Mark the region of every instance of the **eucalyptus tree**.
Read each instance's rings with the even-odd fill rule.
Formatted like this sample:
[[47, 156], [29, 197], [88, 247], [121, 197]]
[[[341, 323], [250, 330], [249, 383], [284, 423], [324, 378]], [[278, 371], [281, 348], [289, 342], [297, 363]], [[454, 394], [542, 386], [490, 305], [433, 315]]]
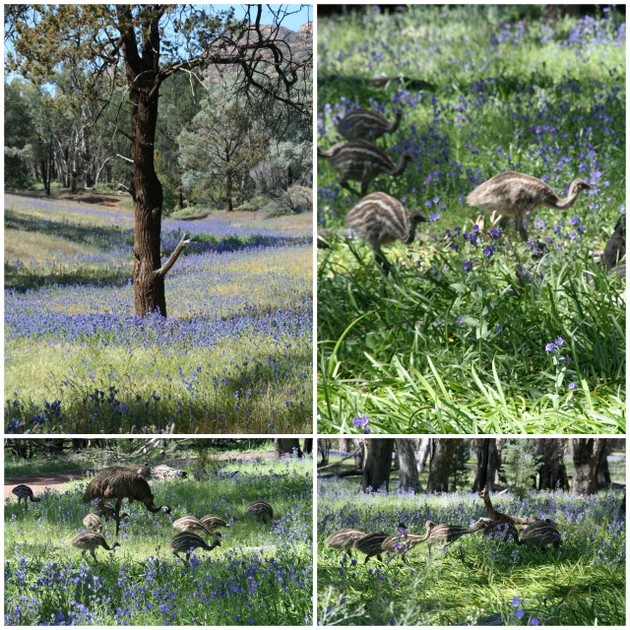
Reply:
[[271, 16], [272, 25], [263, 25], [263, 5], [246, 5], [244, 16], [237, 19], [234, 9], [218, 10], [209, 5], [147, 4], [91, 4], [27, 5], [5, 5], [5, 38], [7, 42], [7, 69], [35, 82], [45, 81], [69, 64], [80, 65], [88, 88], [106, 77], [114, 85], [125, 84], [130, 111], [130, 129], [118, 131], [127, 134], [132, 146], [130, 161], [132, 166], [131, 187], [135, 210], [133, 283], [136, 315], [142, 316], [155, 311], [166, 317], [165, 277], [189, 242], [185, 233], [167, 260], [161, 263], [160, 244], [163, 192], [155, 168], [155, 148], [160, 88], [169, 77], [182, 72], [190, 74], [211, 67], [219, 68], [232, 67], [237, 71], [240, 93], [247, 99], [277, 101], [305, 115], [306, 106], [294, 100], [293, 95], [305, 75], [303, 69], [312, 65], [312, 57], [295, 58], [283, 34], [282, 23], [290, 11], [301, 10], [295, 5], [268, 6], [265, 14]]

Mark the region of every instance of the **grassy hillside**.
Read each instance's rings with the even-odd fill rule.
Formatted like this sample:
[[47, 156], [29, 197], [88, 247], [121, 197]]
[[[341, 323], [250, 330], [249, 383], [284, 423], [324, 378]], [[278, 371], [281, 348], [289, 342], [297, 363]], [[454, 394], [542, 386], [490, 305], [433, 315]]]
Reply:
[[193, 241], [168, 276], [166, 286], [169, 319], [153, 316], [138, 318], [133, 315], [133, 290], [131, 285], [133, 216], [129, 210], [9, 195], [5, 199], [5, 424], [7, 432], [35, 431], [72, 433], [149, 431], [274, 433], [311, 430], [312, 253], [310, 220], [306, 215], [298, 226], [295, 218], [249, 221], [239, 214], [235, 225], [225, 215], [192, 221], [164, 219], [162, 245], [165, 257], [174, 248], [184, 230], [192, 234]]

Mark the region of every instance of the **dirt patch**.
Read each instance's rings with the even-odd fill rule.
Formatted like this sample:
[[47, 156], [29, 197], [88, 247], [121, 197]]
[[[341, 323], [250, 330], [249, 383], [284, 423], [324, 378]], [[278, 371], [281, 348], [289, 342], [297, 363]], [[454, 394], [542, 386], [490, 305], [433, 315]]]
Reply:
[[91, 191], [73, 192], [66, 190], [53, 190], [49, 197], [42, 191], [7, 191], [8, 194], [25, 197], [44, 199], [55, 201], [73, 201], [79, 203], [91, 204], [112, 207], [122, 210], [129, 211], [129, 209], [121, 205], [122, 200], [129, 197], [126, 195], [121, 195], [101, 193], [96, 193]]
[[75, 480], [83, 479], [85, 475], [81, 473], [71, 472], [73, 473], [50, 473], [17, 478], [6, 478], [4, 484], [4, 498], [13, 496], [11, 492], [14, 487], [20, 484], [26, 484], [31, 488], [36, 496], [44, 492], [45, 490], [54, 488], [58, 490], [58, 487]]

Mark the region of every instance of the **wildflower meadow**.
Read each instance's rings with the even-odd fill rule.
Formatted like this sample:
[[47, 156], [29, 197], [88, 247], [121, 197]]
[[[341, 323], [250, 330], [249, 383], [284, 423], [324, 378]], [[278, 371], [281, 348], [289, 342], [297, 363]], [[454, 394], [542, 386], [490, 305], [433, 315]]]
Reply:
[[[539, 7], [474, 5], [456, 6], [416, 5], [383, 12], [378, 6], [318, 21], [318, 146], [325, 149], [342, 140], [335, 127], [344, 115], [362, 106], [393, 120], [397, 109], [404, 113], [398, 130], [376, 141], [396, 165], [403, 151], [414, 156], [402, 177], [378, 176], [368, 190], [387, 192], [426, 217], [413, 244], [394, 244], [385, 251], [394, 268], [389, 276], [381, 272], [368, 245], [344, 236], [344, 217], [359, 198], [338, 185], [338, 175], [325, 160], [318, 160], [318, 222], [331, 244], [318, 255], [318, 426], [321, 433], [625, 433], [625, 268], [609, 272], [598, 259], [619, 218], [625, 222], [625, 17], [609, 6], [583, 17]], [[572, 179], [583, 178], [591, 186], [568, 211], [540, 207], [527, 218], [529, 241], [522, 241], [512, 224], [504, 227], [465, 202], [466, 194], [491, 177], [509, 169], [538, 177], [564, 197]], [[376, 84], [363, 80], [379, 76], [391, 78]]]
[[[622, 489], [608, 489], [589, 496], [577, 496], [562, 492], [527, 491], [520, 499], [512, 489], [492, 497], [495, 508], [504, 514], [554, 520], [561, 535], [560, 548], [519, 545], [496, 534], [485, 536], [479, 531], [463, 536], [449, 545], [435, 544], [430, 551], [424, 542], [407, 552], [405, 565], [399, 556], [384, 553], [382, 563], [374, 556], [366, 563], [365, 556], [355, 550], [350, 554], [325, 546], [323, 541], [333, 532], [344, 527], [370, 532], [395, 533], [401, 522], [413, 534], [424, 534], [426, 521], [468, 527], [487, 514], [480, 497], [464, 489], [473, 480], [463, 477], [456, 491], [428, 495], [394, 491], [396, 480], [390, 479], [390, 490], [366, 494], [357, 491], [358, 481], [338, 477], [318, 480], [318, 625], [422, 626], [499, 625], [559, 625], [564, 626], [625, 625], [626, 557], [625, 506]], [[618, 480], [625, 480], [625, 456], [610, 458], [611, 475]]]
[[311, 213], [263, 220], [250, 213], [236, 213], [237, 219], [214, 215], [193, 220], [168, 218], [163, 221], [162, 248], [167, 256], [186, 231], [192, 240], [169, 274], [166, 285], [169, 318], [153, 315], [141, 318], [133, 315], [132, 267], [133, 213], [123, 207], [96, 206], [78, 202], [11, 195], [5, 196], [5, 432], [39, 432], [93, 433], [100, 432], [237, 432], [278, 433], [310, 430], [312, 411], [312, 243]]
[[[112, 552], [96, 549], [97, 562], [68, 543], [83, 528], [81, 522], [90, 509], [81, 499], [89, 479], [69, 482], [39, 494], [40, 502], [18, 506], [12, 494], [5, 504], [4, 545], [4, 621], [5, 625], [185, 625], [192, 626], [263, 625], [310, 625], [312, 621], [312, 460], [289, 457], [280, 460], [261, 457], [245, 460], [233, 452], [230, 459], [207, 467], [205, 476], [190, 475], [200, 467], [193, 464], [178, 467], [189, 472], [189, 478], [150, 483], [157, 502], [170, 505], [171, 514], [150, 514], [140, 503], [123, 501], [124, 518], [117, 538], [113, 521], [106, 522], [101, 532], [110, 545], [116, 540], [121, 545]], [[189, 515], [215, 514], [226, 520], [231, 527], [223, 529], [221, 545], [208, 552], [196, 548], [188, 565], [173, 555], [169, 543], [177, 532], [171, 525], [176, 518]], [[272, 522], [261, 522], [245, 512], [246, 503], [263, 498], [271, 504], [275, 513]], [[36, 475], [48, 462], [31, 460], [27, 475]], [[16, 462], [5, 459], [7, 478]]]

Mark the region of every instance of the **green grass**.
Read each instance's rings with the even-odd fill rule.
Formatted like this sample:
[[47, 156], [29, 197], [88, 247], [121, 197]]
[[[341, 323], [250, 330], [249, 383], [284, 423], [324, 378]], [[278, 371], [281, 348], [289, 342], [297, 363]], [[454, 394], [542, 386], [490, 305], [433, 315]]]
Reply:
[[[81, 500], [85, 482], [68, 483], [59, 491], [44, 493], [41, 503], [30, 503], [27, 511], [12, 500], [5, 508], [5, 609], [7, 625], [39, 625], [46, 622], [97, 625], [305, 625], [311, 618], [312, 568], [311, 537], [311, 460], [257, 460], [246, 462], [219, 463], [204, 482], [188, 479], [152, 484], [156, 502], [171, 505], [172, 515], [152, 515], [137, 503], [123, 505], [130, 518], [123, 520], [118, 540], [122, 546], [111, 554], [99, 549], [97, 565], [66, 543], [82, 528], [81, 521], [89, 509]], [[214, 512], [232, 522], [224, 534], [221, 546], [208, 553], [201, 551], [193, 555], [190, 568], [174, 557], [169, 547], [172, 520], [187, 514], [200, 516]], [[245, 513], [245, 504], [260, 497], [269, 501], [274, 509], [274, 524], [259, 524]], [[114, 523], [107, 523], [104, 534], [110, 544], [115, 540]]]
[[318, 624], [323, 625], [488, 625], [482, 621], [491, 615], [500, 615], [504, 625], [525, 625], [534, 618], [542, 625], [623, 625], [625, 621], [625, 519], [618, 519], [620, 493], [610, 491], [591, 497], [573, 497], [563, 493], [531, 493], [521, 502], [509, 494], [492, 498], [496, 508], [509, 514], [554, 519], [562, 536], [561, 548], [536, 549], [486, 538], [479, 533], [464, 536], [446, 548], [434, 547], [430, 559], [425, 545], [419, 545], [408, 554], [408, 567], [395, 557], [380, 563], [374, 558], [364, 565], [362, 553], [355, 560], [325, 547], [322, 542], [335, 529], [346, 526], [367, 532], [381, 530], [392, 533], [401, 521], [414, 533], [424, 533], [424, 520], [467, 526], [481, 516], [487, 516], [481, 500], [474, 495], [460, 492], [433, 496], [383, 494], [361, 495], [352, 484], [335, 481], [320, 481], [318, 500]]
[[[402, 177], [379, 177], [369, 190], [384, 190], [436, 220], [420, 225], [422, 234], [411, 246], [393, 245], [385, 253], [395, 269], [389, 277], [381, 273], [368, 246], [333, 236], [331, 249], [318, 251], [318, 425], [321, 433], [357, 432], [352, 420], [364, 416], [372, 433], [625, 433], [625, 279], [607, 275], [597, 260], [625, 203], [625, 58], [620, 15], [602, 14], [590, 22], [564, 16], [554, 23], [542, 17], [540, 7], [417, 7], [399, 13], [355, 12], [343, 20], [321, 19], [319, 25], [318, 48], [320, 75], [336, 74], [342, 79], [322, 82], [318, 88], [320, 145], [326, 147], [339, 140], [333, 125], [353, 105], [405, 112], [400, 129], [380, 143], [393, 158], [406, 149], [416, 157]], [[550, 185], [561, 190], [575, 176], [589, 177], [596, 189], [564, 214], [540, 207], [528, 221], [530, 239], [547, 245], [541, 259], [508, 226], [503, 234], [490, 236], [491, 220], [474, 229], [478, 211], [465, 205], [464, 197], [476, 184], [508, 168], [549, 178]], [[325, 160], [318, 161], [319, 224], [340, 234], [346, 212], [358, 199], [337, 185], [337, 175]], [[430, 91], [403, 90], [395, 81], [386, 89], [344, 81], [343, 77], [400, 76], [429, 81]], [[544, 349], [560, 337], [564, 344], [551, 353]], [[522, 268], [533, 277], [524, 283], [516, 272]]]

